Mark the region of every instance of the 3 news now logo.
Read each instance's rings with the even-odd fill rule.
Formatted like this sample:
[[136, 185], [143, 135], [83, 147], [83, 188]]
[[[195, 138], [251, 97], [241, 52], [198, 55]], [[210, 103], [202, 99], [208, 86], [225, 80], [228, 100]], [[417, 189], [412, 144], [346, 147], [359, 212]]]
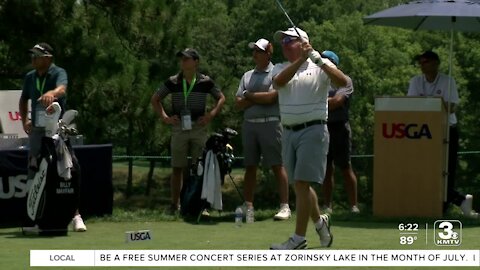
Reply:
[[440, 246], [460, 246], [462, 241], [462, 223], [458, 220], [437, 220], [434, 224], [434, 239], [435, 245]]
[[401, 139], [402, 138], [415, 139], [419, 139], [423, 138], [432, 139], [432, 136], [428, 124], [416, 124], [410, 123], [412, 124], [400, 123], [382, 123], [382, 133], [383, 137], [388, 139], [397, 138]]

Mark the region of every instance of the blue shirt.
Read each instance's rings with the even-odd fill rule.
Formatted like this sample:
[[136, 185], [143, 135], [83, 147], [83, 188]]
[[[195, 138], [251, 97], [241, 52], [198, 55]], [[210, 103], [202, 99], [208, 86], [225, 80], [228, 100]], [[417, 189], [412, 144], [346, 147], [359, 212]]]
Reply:
[[[66, 71], [63, 68], [59, 67], [52, 63], [49, 68], [46, 74], [40, 77], [35, 70], [28, 72], [25, 77], [22, 90], [21, 99], [26, 100], [31, 99], [31, 116], [32, 124], [34, 124], [36, 119], [36, 109], [40, 109], [39, 107], [44, 105], [36, 101], [40, 98], [40, 96], [47, 92], [56, 88], [61, 85], [67, 86], [68, 82], [67, 75]], [[57, 99], [64, 112], [65, 107], [65, 97], [61, 97]], [[43, 94], [40, 89], [37, 89], [37, 79], [38, 79], [40, 88], [42, 88], [43, 83], [45, 79], [45, 85], [43, 89]]]

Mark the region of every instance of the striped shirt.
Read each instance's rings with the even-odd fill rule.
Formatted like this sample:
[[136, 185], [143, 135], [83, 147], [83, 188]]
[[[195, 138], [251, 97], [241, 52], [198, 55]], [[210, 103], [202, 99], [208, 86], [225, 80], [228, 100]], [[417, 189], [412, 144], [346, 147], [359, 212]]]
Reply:
[[[190, 93], [187, 97], [187, 109], [190, 111], [193, 122], [205, 114], [207, 94], [212, 95], [217, 101], [221, 96], [221, 92], [212, 79], [204, 74], [197, 73], [195, 85]], [[168, 94], [172, 94], [171, 103], [171, 109], [174, 115], [180, 116], [183, 109], [185, 109], [185, 100], [182, 81], [183, 81], [183, 74], [179, 73], [171, 77], [160, 86], [156, 93], [161, 99], [165, 98]], [[187, 89], [191, 88], [190, 87], [189, 83], [187, 83]]]
[[[328, 106], [327, 99], [330, 80], [327, 74], [318, 66], [308, 59], [297, 71], [290, 81], [285, 85], [277, 90], [279, 97], [279, 103], [281, 119], [282, 124], [287, 125], [293, 125], [315, 120], [327, 120], [328, 112]], [[277, 75], [291, 63], [287, 62], [286, 63], [276, 64], [272, 72], [273, 78]], [[328, 66], [336, 66], [328, 60], [324, 60]]]

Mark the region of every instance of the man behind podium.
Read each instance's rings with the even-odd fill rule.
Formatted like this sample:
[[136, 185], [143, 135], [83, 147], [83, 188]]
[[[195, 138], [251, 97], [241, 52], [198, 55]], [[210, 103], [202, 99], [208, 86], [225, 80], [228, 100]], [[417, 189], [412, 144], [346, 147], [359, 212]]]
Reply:
[[[455, 190], [455, 177], [458, 160], [459, 136], [457, 126], [457, 120], [455, 112], [455, 108], [459, 101], [457, 88], [455, 80], [447, 75], [439, 72], [440, 60], [439, 56], [434, 52], [429, 50], [415, 57], [423, 75], [416, 75], [410, 80], [408, 92], [408, 96], [426, 96], [442, 97], [444, 101], [450, 103], [449, 127], [450, 131], [448, 166], [447, 201], [444, 206], [444, 213], [449, 204], [454, 204], [460, 207], [463, 213], [467, 217], [478, 218], [478, 213], [472, 210], [473, 196], [469, 194], [465, 195]], [[449, 92], [449, 82], [451, 82], [451, 87]]]

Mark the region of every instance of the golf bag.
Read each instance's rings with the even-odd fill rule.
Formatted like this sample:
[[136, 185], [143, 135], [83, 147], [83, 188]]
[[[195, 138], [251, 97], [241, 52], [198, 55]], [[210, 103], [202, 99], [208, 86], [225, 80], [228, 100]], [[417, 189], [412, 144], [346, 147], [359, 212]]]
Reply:
[[[37, 232], [41, 235], [66, 235], [68, 231], [68, 226], [79, 205], [80, 168], [67, 136], [77, 133], [76, 129], [62, 120], [58, 121], [58, 116], [54, 121], [59, 124], [47, 127], [46, 132], [47, 135], [41, 138], [41, 146], [39, 155], [35, 157], [31, 157], [29, 169], [35, 172], [32, 183], [29, 190], [27, 200], [27, 212], [28, 216], [34, 223], [38, 231], [31, 232]], [[65, 116], [70, 117], [69, 122], [76, 116], [76, 111], [65, 112]]]
[[202, 199], [202, 190], [204, 186], [204, 175], [208, 169], [207, 166], [211, 166], [207, 158], [208, 156], [213, 154], [218, 164], [219, 178], [223, 186], [225, 174], [231, 174], [232, 164], [234, 160], [233, 149], [230, 144], [231, 139], [238, 134], [234, 129], [227, 128], [220, 133], [215, 133], [210, 136], [207, 141], [201, 157], [198, 158], [191, 166], [188, 177], [185, 177], [186, 181], [184, 183], [181, 193], [181, 214], [184, 216], [200, 217], [202, 211], [210, 207], [210, 203], [208, 203], [206, 199]]

